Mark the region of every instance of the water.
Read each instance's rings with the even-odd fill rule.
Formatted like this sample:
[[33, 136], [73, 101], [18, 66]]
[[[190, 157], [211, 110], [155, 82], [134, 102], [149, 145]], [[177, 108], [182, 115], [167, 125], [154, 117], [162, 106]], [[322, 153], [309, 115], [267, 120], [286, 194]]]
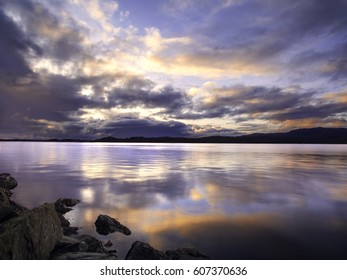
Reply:
[[[118, 256], [123, 259], [134, 240], [148, 242], [154, 247], [161, 250], [174, 249], [180, 247], [195, 247], [214, 259], [347, 259], [347, 145], [199, 144], [166, 144], [62, 143], [7, 142], [0, 142], [0, 172], [10, 172], [17, 180], [19, 184], [12, 199], [28, 208], [63, 197], [79, 198], [83, 202], [67, 215], [73, 225], [83, 227], [80, 232], [94, 235], [105, 242], [111, 240], [118, 251]], [[100, 213], [107, 214], [117, 219], [132, 230], [132, 236], [124, 236], [118, 232], [104, 237], [95, 232], [94, 221]]]

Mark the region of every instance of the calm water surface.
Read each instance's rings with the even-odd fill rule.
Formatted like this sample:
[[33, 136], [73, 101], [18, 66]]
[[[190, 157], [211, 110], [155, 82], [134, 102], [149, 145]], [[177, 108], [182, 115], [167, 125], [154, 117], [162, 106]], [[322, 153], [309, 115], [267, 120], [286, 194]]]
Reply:
[[[120, 258], [124, 258], [127, 251], [135, 240], [148, 242], [157, 249], [163, 250], [181, 247], [195, 247], [214, 259], [347, 259], [347, 145], [200, 144], [139, 144], [0, 142], [0, 172], [9, 172], [18, 180], [19, 186], [15, 189], [14, 200], [27, 207], [32, 207], [62, 197], [80, 198], [83, 202], [67, 215], [73, 225], [83, 227], [79, 232], [91, 234], [104, 241], [112, 240]], [[95, 232], [94, 221], [100, 213], [108, 214], [130, 228], [134, 234], [127, 236], [117, 233], [102, 237]]]

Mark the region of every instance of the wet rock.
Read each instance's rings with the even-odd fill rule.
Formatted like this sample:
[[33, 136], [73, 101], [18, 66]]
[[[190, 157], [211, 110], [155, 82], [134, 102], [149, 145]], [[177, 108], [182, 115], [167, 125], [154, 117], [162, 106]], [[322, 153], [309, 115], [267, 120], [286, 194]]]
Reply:
[[59, 213], [64, 214], [72, 210], [74, 209], [70, 208], [80, 203], [80, 200], [76, 199], [64, 198], [60, 198], [54, 203], [55, 205], [55, 210]]
[[110, 253], [103, 253], [83, 252], [70, 252], [72, 253], [67, 253], [57, 256], [54, 257], [55, 260], [117, 260], [118, 258], [114, 254]]
[[131, 248], [127, 254], [126, 257], [127, 260], [163, 260], [168, 259], [164, 252], [155, 249], [147, 243], [141, 242], [142, 241], [137, 241], [133, 243]]
[[106, 215], [99, 215], [96, 221], [95, 222], [96, 230], [99, 234], [104, 235], [115, 232], [116, 231], [120, 232], [126, 235], [130, 235], [131, 231], [125, 226], [113, 218]]
[[72, 227], [68, 226], [70, 227], [62, 227], [63, 231], [63, 234], [66, 236], [77, 235], [78, 233], [78, 229], [80, 228], [76, 227]]
[[4, 259], [48, 259], [57, 242], [62, 238], [62, 234], [59, 217], [58, 217], [53, 203], [46, 203], [31, 210], [26, 211], [19, 216], [6, 221], [0, 225], [0, 257]]
[[61, 213], [57, 212], [60, 222], [62, 227], [69, 227], [70, 225], [70, 223]]
[[87, 252], [104, 253], [106, 253], [106, 251], [101, 241], [100, 241], [94, 237], [89, 235], [81, 235], [79, 238], [79, 240], [86, 243], [87, 245], [86, 253]]
[[191, 259], [209, 259], [209, 257], [200, 253], [197, 249], [193, 248], [178, 248], [180, 249], [172, 250], [167, 250], [165, 253], [166, 256], [170, 259], [176, 260]]
[[9, 190], [14, 189], [17, 185], [18, 184], [16, 180], [8, 173], [4, 173], [0, 174], [0, 188], [3, 188]]

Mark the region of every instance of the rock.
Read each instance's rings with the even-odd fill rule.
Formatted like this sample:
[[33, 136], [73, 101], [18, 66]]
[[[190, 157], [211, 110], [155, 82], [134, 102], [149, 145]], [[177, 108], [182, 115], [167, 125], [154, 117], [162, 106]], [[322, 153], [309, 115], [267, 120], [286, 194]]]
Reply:
[[0, 188], [0, 223], [4, 221], [13, 215], [14, 209], [11, 204], [9, 199], [8, 194], [6, 189]]
[[62, 237], [62, 233], [60, 225], [60, 221], [58, 217], [53, 203], [46, 203], [31, 210], [26, 211], [19, 216], [11, 219], [5, 222], [0, 225], [0, 257], [4, 259], [21, 259], [25, 260], [34, 259], [49, 259], [51, 253], [56, 244]]
[[93, 259], [97, 260], [100, 259], [117, 259], [116, 254], [115, 256], [116, 251], [111, 251], [107, 252], [104, 248], [101, 242], [92, 236], [88, 235], [81, 235], [77, 239], [65, 236], [58, 242], [53, 251], [51, 255], [52, 259]]
[[118, 258], [114, 254], [108, 253], [101, 253], [83, 252], [70, 252], [72, 253], [67, 253], [54, 257], [55, 260], [117, 260]]
[[81, 241], [65, 236], [56, 244], [56, 245], [52, 253], [51, 254], [51, 258], [56, 258], [63, 254], [67, 253], [78, 252], [86, 252], [88, 248], [88, 246], [85, 242]]
[[57, 212], [58, 216], [60, 220], [61, 226], [64, 227], [69, 227], [70, 225], [70, 223], [61, 213]]
[[187, 259], [209, 259], [209, 257], [204, 255], [194, 248], [178, 248], [180, 249], [172, 250], [167, 250], [165, 253], [166, 256], [170, 259], [178, 260]]
[[194, 259], [208, 259], [210, 258], [202, 254], [194, 248], [182, 248], [175, 250], [167, 250], [165, 253], [154, 248], [150, 244], [139, 241], [133, 243], [131, 248], [127, 254], [126, 257], [127, 260], [171, 260]]
[[27, 208], [21, 206], [14, 202], [10, 200], [11, 193], [7, 189], [1, 188], [0, 189], [0, 223], [1, 223], [7, 220], [18, 216], [27, 210]]
[[142, 241], [137, 241], [133, 243], [131, 248], [128, 252], [126, 256], [127, 261], [128, 260], [163, 260], [168, 259], [164, 252], [155, 249], [147, 243], [141, 242]]
[[16, 214], [19, 215], [23, 213], [29, 209], [27, 208], [22, 206], [13, 201], [10, 201], [11, 205], [14, 209]]
[[3, 188], [9, 190], [14, 189], [17, 185], [18, 184], [16, 180], [8, 173], [4, 173], [0, 174], [0, 188]]
[[77, 235], [78, 233], [78, 229], [80, 228], [76, 227], [72, 227], [68, 226], [70, 227], [62, 227], [63, 231], [63, 234], [66, 236]]
[[57, 200], [56, 203], [61, 204], [62, 204], [68, 207], [72, 207], [78, 204], [79, 202], [80, 204], [80, 200], [76, 199], [66, 198], [61, 198]]
[[113, 242], [112, 244], [111, 240], [108, 240], [105, 244], [104, 246], [107, 247], [112, 247], [113, 246]]
[[96, 221], [95, 220], [96, 230], [97, 232], [102, 235], [106, 235], [110, 233], [112, 233], [116, 231], [120, 232], [126, 235], [130, 235], [131, 231], [125, 226], [113, 218], [106, 215], [99, 215]]
[[64, 214], [74, 209], [70, 208], [74, 206], [79, 203], [80, 203], [80, 200], [76, 199], [64, 198], [60, 198], [54, 203], [55, 205], [55, 210], [59, 213]]
[[79, 238], [79, 240], [86, 243], [87, 245], [86, 253], [87, 252], [104, 253], [106, 253], [106, 251], [101, 241], [100, 241], [94, 237], [89, 235], [81, 235]]

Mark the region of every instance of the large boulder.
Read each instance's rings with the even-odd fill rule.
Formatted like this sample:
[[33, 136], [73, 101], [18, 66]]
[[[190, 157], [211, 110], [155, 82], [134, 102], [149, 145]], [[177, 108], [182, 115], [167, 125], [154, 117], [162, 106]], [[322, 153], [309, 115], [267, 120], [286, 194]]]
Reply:
[[104, 235], [115, 232], [116, 231], [120, 232], [126, 235], [130, 235], [132, 233], [131, 232], [127, 227], [123, 225], [118, 221], [113, 218], [108, 216], [109, 215], [102, 215], [102, 214], [98, 216], [96, 221], [95, 222], [96, 230], [99, 234]]
[[1, 174], [0, 175], [0, 188], [3, 188], [9, 190], [14, 189], [17, 185], [17, 181], [8, 173], [3, 173]]
[[0, 225], [0, 259], [49, 259], [51, 253], [56, 244], [62, 237], [62, 232], [59, 219], [58, 217], [53, 203], [46, 203], [31, 210], [27, 210], [19, 216], [6, 221]]
[[128, 260], [163, 260], [168, 259], [164, 252], [154, 249], [150, 244], [139, 241], [135, 241], [132, 245], [131, 249], [129, 251], [126, 256], [127, 261]]

